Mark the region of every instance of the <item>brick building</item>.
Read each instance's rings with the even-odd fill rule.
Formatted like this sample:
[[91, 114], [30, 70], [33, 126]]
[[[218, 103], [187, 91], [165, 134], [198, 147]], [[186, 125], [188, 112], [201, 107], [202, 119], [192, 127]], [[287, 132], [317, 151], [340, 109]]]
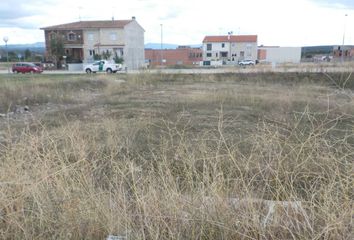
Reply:
[[201, 48], [192, 48], [188, 46], [180, 46], [176, 49], [145, 49], [145, 55], [146, 63], [148, 63], [149, 67], [164, 66], [175, 66], [179, 65], [188, 66], [199, 66], [202, 59], [202, 52], [203, 52]]
[[336, 59], [342, 59], [343, 56], [343, 60], [347, 61], [351, 61], [353, 59], [354, 55], [354, 46], [349, 45], [345, 45], [343, 46], [334, 46], [333, 49], [333, 57]]

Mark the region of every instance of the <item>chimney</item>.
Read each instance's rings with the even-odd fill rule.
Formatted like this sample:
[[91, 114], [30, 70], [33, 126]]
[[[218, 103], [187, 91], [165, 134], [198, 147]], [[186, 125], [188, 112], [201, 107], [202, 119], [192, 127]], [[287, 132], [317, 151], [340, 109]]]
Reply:
[[132, 20], [136, 20], [136, 17], [134, 16], [133, 15]]

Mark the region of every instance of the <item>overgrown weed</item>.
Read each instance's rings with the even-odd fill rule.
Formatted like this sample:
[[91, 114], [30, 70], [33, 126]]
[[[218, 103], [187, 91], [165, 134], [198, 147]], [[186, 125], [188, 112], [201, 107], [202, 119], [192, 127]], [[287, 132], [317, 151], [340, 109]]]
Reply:
[[[267, 83], [257, 79], [258, 90], [240, 84], [232, 88], [228, 81], [240, 81], [231, 77], [214, 85], [202, 87], [205, 82], [214, 84], [220, 76], [212, 76], [207, 79], [199, 78], [197, 87], [188, 79], [183, 83], [163, 84], [163, 79], [145, 79], [140, 82], [139, 76], [124, 83], [117, 83], [107, 76], [87, 80], [87, 87], [81, 88], [79, 84], [73, 83], [73, 94], [82, 89], [87, 93], [101, 90], [104, 94], [94, 102], [100, 105], [107, 104], [108, 98], [114, 98], [108, 110], [135, 111], [133, 117], [118, 115], [113, 118], [103, 112], [102, 117], [82, 119], [87, 107], [81, 105], [82, 112], [74, 109], [65, 114], [53, 125], [38, 120], [35, 126], [31, 125], [18, 129], [9, 123], [3, 130], [0, 149], [0, 236], [5, 239], [42, 238], [71, 239], [102, 239], [110, 235], [127, 235], [128, 239], [350, 239], [353, 235], [353, 222], [354, 196], [352, 190], [354, 184], [353, 157], [354, 122], [352, 113], [347, 110], [352, 103], [337, 97], [329, 97], [330, 91], [310, 85], [295, 86], [294, 90], [284, 94], [285, 87], [275, 84], [267, 88]], [[178, 95], [169, 94], [179, 85], [186, 88], [187, 83], [189, 92]], [[150, 107], [156, 100], [155, 90], [159, 92], [159, 101], [165, 103], [164, 107]], [[320, 96], [311, 97], [315, 89], [320, 89]], [[130, 103], [124, 108], [118, 109], [121, 103]], [[154, 115], [147, 110], [160, 111]], [[49, 118], [59, 117], [55, 114]], [[323, 98], [328, 100], [324, 105]]]

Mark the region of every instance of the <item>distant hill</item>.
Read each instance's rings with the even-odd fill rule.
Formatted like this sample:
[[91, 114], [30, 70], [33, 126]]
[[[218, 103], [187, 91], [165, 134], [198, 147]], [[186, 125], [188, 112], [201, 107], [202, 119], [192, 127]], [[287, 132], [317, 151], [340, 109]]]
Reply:
[[[161, 43], [148, 43], [146, 44], [145, 45], [145, 49], [161, 49]], [[163, 49], [175, 49], [179, 46], [182, 46], [179, 44], [175, 44], [163, 43]], [[203, 46], [200, 44], [196, 44], [192, 45], [182, 45], [185, 46], [189, 46], [193, 48], [197, 48]]]
[[[45, 49], [45, 43], [43, 42], [36, 42], [38, 43], [26, 44], [10, 44], [8, 45], [8, 49], [11, 51], [23, 51], [27, 49], [31, 50], [32, 51], [44, 53]], [[145, 45], [145, 49], [161, 49], [161, 43], [148, 43], [146, 44]], [[182, 46], [179, 44], [175, 44], [163, 43], [163, 49], [175, 49], [179, 46]], [[189, 46], [193, 48], [203, 47], [202, 46], [201, 44], [193, 44], [191, 45], [182, 45], [185, 46]], [[4, 45], [0, 45], [0, 49], [5, 47]]]
[[[45, 43], [43, 42], [36, 42], [38, 43], [26, 44], [8, 44], [8, 46], [7, 46], [9, 51], [20, 52], [24, 51], [27, 49], [29, 49], [31, 51], [39, 53], [44, 53], [45, 51]], [[1, 45], [0, 48], [3, 49], [5, 48], [5, 45]]]
[[36, 42], [38, 43], [26, 44], [10, 44], [9, 43], [8, 48], [12, 49], [10, 48], [45, 48], [45, 43], [43, 42]]

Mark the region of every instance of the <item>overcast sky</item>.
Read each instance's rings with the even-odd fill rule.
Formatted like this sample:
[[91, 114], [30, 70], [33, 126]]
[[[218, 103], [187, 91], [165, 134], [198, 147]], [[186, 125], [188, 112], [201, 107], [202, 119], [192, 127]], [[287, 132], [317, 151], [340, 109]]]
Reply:
[[[154, 42], [158, 44], [161, 40], [161, 23], [163, 32], [163, 42], [178, 44], [200, 44], [205, 35], [226, 35], [230, 30], [235, 34], [258, 34], [258, 45], [301, 46], [336, 44], [341, 44], [345, 32], [345, 44], [354, 44], [354, 0], [219, 0], [215, 1], [197, 0], [103, 0], [96, 1], [84, 0], [0, 0], [0, 35], [2, 40], [3, 36], [9, 36], [9, 44], [44, 42], [44, 32], [38, 29], [42, 27], [84, 20], [108, 20], [113, 18], [117, 20], [130, 18], [135, 15], [138, 22], [145, 30], [145, 43]], [[1, 45], [5, 44], [1, 41]]]

